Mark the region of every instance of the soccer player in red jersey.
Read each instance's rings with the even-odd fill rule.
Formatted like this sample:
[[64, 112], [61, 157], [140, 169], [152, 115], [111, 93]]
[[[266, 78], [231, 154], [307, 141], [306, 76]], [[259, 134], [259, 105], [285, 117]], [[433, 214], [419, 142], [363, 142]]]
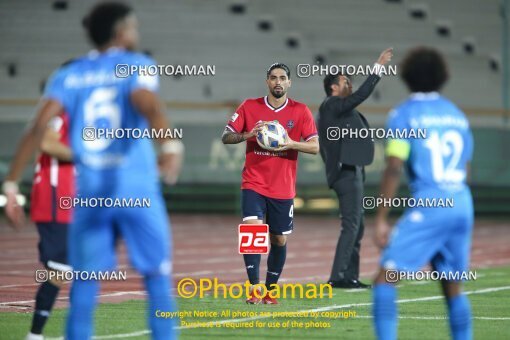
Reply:
[[[31, 197], [31, 218], [36, 224], [40, 238], [39, 247], [40, 260], [49, 271], [66, 271], [72, 269], [67, 264], [67, 237], [68, 225], [71, 221], [71, 210], [60, 208], [59, 204], [61, 197], [74, 197], [74, 165], [70, 162], [72, 157], [68, 142], [68, 119], [66, 114], [62, 113], [52, 119], [44, 134], [41, 144], [34, 175]], [[16, 227], [23, 225], [24, 221], [24, 211], [17, 201], [18, 187], [17, 182], [20, 178], [24, 169], [37, 148], [33, 131], [30, 127], [25, 132], [17, 149], [8, 174], [3, 184], [3, 190], [7, 198], [6, 213], [9, 222]], [[63, 282], [54, 279], [41, 283], [35, 297], [35, 308], [30, 332], [25, 339], [29, 340], [36, 340], [43, 339], [42, 332]]]
[[[237, 109], [226, 126], [222, 139], [223, 144], [235, 144], [246, 141], [246, 159], [242, 174], [242, 201], [243, 223], [250, 224], [264, 224], [264, 217], [269, 227], [271, 246], [267, 262], [266, 286], [268, 291], [277, 283], [285, 263], [287, 235], [293, 231], [293, 201], [295, 191], [298, 151], [317, 155], [319, 151], [318, 134], [312, 114], [306, 105], [293, 100], [287, 97], [287, 92], [291, 85], [290, 70], [285, 64], [275, 63], [268, 69], [266, 82], [270, 93], [265, 97], [245, 100]], [[261, 148], [254, 137], [264, 123], [264, 121], [277, 121], [287, 130], [287, 140], [278, 151], [269, 151]], [[259, 284], [259, 267], [261, 258], [261, 254], [243, 254], [250, 285]], [[277, 304], [276, 300], [267, 293], [262, 299], [253, 294], [246, 302], [250, 304], [264, 303], [269, 304]]]

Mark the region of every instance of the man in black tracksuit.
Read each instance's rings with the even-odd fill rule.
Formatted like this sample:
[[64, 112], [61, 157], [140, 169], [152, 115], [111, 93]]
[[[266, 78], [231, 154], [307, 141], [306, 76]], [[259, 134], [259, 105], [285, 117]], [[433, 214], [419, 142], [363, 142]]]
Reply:
[[369, 128], [368, 122], [362, 114], [355, 108], [369, 97], [380, 79], [379, 70], [391, 60], [392, 49], [388, 49], [382, 52], [375, 66], [376, 74], [370, 75], [356, 92], [352, 93], [352, 86], [350, 81], [345, 75], [328, 75], [324, 80], [324, 87], [327, 97], [320, 106], [317, 125], [319, 130], [320, 153], [325, 164], [327, 181], [330, 188], [334, 190], [339, 200], [342, 223], [342, 231], [337, 244], [335, 256], [330, 277], [328, 281], [334, 288], [370, 288], [359, 281], [360, 245], [364, 229], [362, 202], [363, 196], [364, 166], [372, 164], [374, 153], [374, 143], [372, 138], [341, 138], [340, 129], [347, 129], [353, 131]]

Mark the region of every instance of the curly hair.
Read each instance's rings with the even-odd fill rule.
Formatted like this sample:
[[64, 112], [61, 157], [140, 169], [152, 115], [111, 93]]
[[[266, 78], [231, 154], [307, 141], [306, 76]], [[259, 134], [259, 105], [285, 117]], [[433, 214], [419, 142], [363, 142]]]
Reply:
[[100, 47], [106, 44], [114, 37], [116, 24], [127, 17], [128, 15], [132, 13], [132, 8], [125, 4], [118, 2], [102, 2], [104, 3], [99, 3], [93, 7], [89, 14], [83, 19], [83, 25], [86, 29], [90, 39], [96, 47]]
[[439, 91], [447, 81], [449, 76], [447, 64], [440, 52], [433, 48], [425, 47], [418, 47], [411, 50], [405, 57], [400, 66], [400, 73], [401, 77], [411, 92], [428, 92]]

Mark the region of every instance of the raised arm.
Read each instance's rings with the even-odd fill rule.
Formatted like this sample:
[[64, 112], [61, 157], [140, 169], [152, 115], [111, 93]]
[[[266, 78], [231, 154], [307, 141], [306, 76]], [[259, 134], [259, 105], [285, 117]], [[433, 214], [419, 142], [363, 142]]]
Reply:
[[380, 79], [379, 70], [390, 61], [393, 54], [393, 48], [388, 48], [381, 53], [374, 66], [376, 74], [370, 75], [358, 89], [350, 95], [343, 98], [336, 96], [329, 98], [328, 105], [334, 105], [334, 112], [338, 115], [351, 111], [358, 106], [370, 96]]

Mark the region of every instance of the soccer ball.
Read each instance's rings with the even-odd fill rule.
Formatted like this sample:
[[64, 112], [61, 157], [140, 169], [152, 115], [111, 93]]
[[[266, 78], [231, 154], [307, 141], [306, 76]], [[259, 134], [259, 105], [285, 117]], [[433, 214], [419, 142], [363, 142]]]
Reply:
[[256, 138], [259, 145], [263, 148], [269, 150], [275, 150], [279, 149], [286, 140], [287, 133], [284, 127], [276, 121], [272, 121], [263, 125], [262, 130], [258, 132]]

